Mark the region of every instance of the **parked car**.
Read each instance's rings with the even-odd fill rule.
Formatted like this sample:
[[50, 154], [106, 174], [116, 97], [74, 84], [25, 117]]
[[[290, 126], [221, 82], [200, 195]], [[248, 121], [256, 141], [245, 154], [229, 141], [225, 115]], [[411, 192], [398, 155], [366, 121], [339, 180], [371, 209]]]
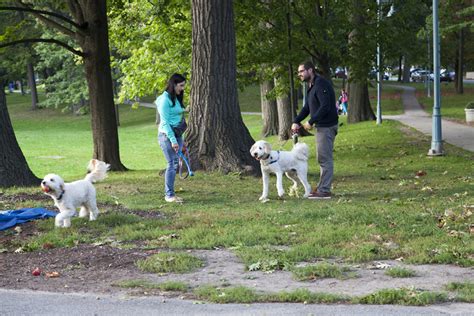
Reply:
[[454, 81], [455, 72], [450, 72], [446, 70], [442, 70], [440, 73], [440, 82], [450, 82]]
[[[376, 80], [377, 78], [377, 71], [375, 70], [371, 70], [368, 76], [368, 78], [372, 80]], [[389, 74], [387, 72], [383, 72], [385, 73], [382, 73], [382, 80], [389, 80]]]
[[335, 72], [334, 73], [334, 78], [336, 78], [347, 79], [347, 75], [345, 70], [341, 68], [336, 68]]
[[429, 78], [429, 80], [434, 80], [432, 79], [432, 75], [429, 70], [418, 69], [413, 71], [412, 70], [410, 77], [411, 75], [411, 80], [414, 82], [422, 82], [426, 81], [427, 78]]

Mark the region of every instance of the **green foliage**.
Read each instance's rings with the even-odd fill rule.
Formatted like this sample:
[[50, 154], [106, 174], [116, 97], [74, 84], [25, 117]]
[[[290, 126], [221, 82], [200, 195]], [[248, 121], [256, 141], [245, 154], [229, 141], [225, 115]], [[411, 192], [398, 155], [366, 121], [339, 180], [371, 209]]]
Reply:
[[465, 108], [468, 109], [474, 109], [474, 102], [471, 102], [467, 103], [467, 104]]
[[113, 60], [112, 65], [119, 73], [115, 75], [120, 84], [119, 96], [120, 102], [149, 95], [155, 95], [163, 90], [170, 75], [175, 72], [189, 74], [191, 67], [191, 19], [190, 2], [182, 0], [163, 1], [155, 1], [137, 0], [123, 3], [115, 2], [108, 8], [109, 24], [109, 34]]
[[292, 271], [296, 280], [301, 281], [315, 280], [325, 278], [333, 278], [342, 279], [353, 278], [357, 276], [353, 273], [348, 273], [351, 269], [347, 267], [343, 267], [325, 262], [314, 265], [309, 265], [305, 267], [297, 267], [292, 269]]
[[430, 292], [426, 292], [414, 289], [409, 289], [403, 288], [401, 289], [389, 289], [381, 290], [372, 294], [367, 295], [362, 297], [353, 299], [353, 302], [357, 304], [387, 304], [410, 305], [420, 306], [432, 304], [442, 303], [448, 301], [448, 296], [444, 293]]
[[387, 270], [386, 270], [385, 274], [394, 278], [405, 278], [412, 277], [416, 276], [416, 272], [410, 269], [405, 268], [401, 267], [394, 267]]
[[191, 271], [202, 266], [203, 262], [198, 258], [188, 254], [184, 253], [160, 253], [143, 260], [138, 260], [136, 264], [138, 268], [143, 271], [155, 273], [186, 273]]
[[456, 292], [456, 300], [458, 301], [472, 303], [474, 302], [474, 283], [469, 281], [467, 282], [454, 282], [447, 285], [446, 288], [448, 291], [452, 291]]
[[112, 285], [123, 288], [138, 288], [148, 290], [157, 289], [161, 290], [166, 291], [187, 292], [188, 287], [185, 283], [177, 281], [172, 281], [160, 283], [153, 283], [147, 280], [143, 280], [137, 279], [139, 280], [123, 280]]
[[230, 288], [217, 288], [210, 286], [203, 286], [194, 290], [194, 294], [200, 299], [208, 300], [208, 301], [216, 303], [249, 303], [258, 302], [259, 298], [255, 291], [251, 289], [241, 286]]
[[[67, 111], [73, 111], [77, 114], [85, 114], [83, 109], [79, 112], [81, 108], [88, 108], [88, 90], [87, 83], [85, 79], [84, 65], [81, 57], [75, 55], [59, 46], [46, 43], [40, 43], [35, 46], [35, 50], [38, 55], [40, 60], [36, 66], [36, 70], [41, 73], [48, 73], [44, 80], [46, 98], [40, 105], [48, 107], [60, 108]], [[63, 35], [58, 35], [46, 29], [43, 35], [50, 38], [54, 37], [74, 47], [74, 41], [68, 37]]]

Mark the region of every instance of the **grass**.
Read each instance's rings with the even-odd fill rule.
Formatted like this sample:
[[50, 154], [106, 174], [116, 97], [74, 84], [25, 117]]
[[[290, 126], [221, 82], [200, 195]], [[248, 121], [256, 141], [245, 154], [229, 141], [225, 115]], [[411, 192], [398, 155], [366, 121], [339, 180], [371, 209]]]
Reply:
[[160, 253], [141, 260], [139, 260], [135, 263], [140, 270], [153, 273], [185, 273], [190, 272], [194, 270], [203, 266], [203, 262], [198, 258], [188, 254], [184, 253]]
[[[197, 171], [193, 178], [176, 181], [176, 188], [186, 203], [169, 205], [163, 201], [163, 177], [157, 173], [166, 166], [156, 139], [155, 110], [145, 108], [134, 109], [121, 104], [119, 134], [122, 163], [134, 170], [124, 173], [111, 172], [107, 180], [96, 184], [101, 215], [95, 223], [74, 217], [71, 229], [55, 230], [53, 218], [38, 222], [38, 234], [11, 246], [33, 251], [41, 249], [46, 242], [58, 247], [69, 247], [79, 243], [91, 243], [110, 239], [132, 247], [136, 243], [150, 248], [163, 247], [172, 250], [231, 248], [243, 261], [247, 268], [259, 266], [259, 270], [289, 269], [299, 263], [332, 258], [348, 263], [404, 257], [407, 263], [441, 263], [472, 267], [474, 248], [470, 231], [474, 201], [473, 154], [446, 144], [446, 156], [433, 158], [426, 156], [431, 139], [392, 120], [378, 126], [373, 122], [345, 124], [340, 128], [335, 144], [335, 176], [333, 186], [335, 197], [328, 201], [314, 201], [288, 197], [278, 201], [275, 186], [275, 177], [271, 178], [269, 203], [260, 203], [261, 179], [233, 173], [225, 174]], [[84, 177], [87, 162], [93, 155], [89, 116], [75, 116], [52, 109], [31, 110], [28, 97], [8, 95], [8, 107], [18, 141], [31, 169], [39, 177], [51, 172], [60, 173], [68, 182]], [[0, 189], [0, 209], [14, 209], [24, 207], [46, 207], [54, 209], [52, 200], [14, 199], [15, 194], [41, 194], [39, 188], [21, 188]], [[314, 137], [300, 139], [310, 145], [309, 180], [314, 185], [320, 177], [316, 162]], [[255, 139], [260, 137], [261, 118], [254, 115], [243, 115], [244, 121]], [[266, 139], [277, 149], [291, 149], [291, 142], [282, 144], [273, 136]], [[155, 258], [142, 264], [153, 270], [163, 260]], [[150, 216], [138, 216], [122, 210], [145, 213]], [[366, 300], [383, 301], [375, 296]], [[287, 188], [291, 185], [286, 179], [283, 186]], [[242, 297], [250, 295], [243, 290]], [[424, 176], [416, 176], [420, 170]]]
[[292, 269], [295, 279], [299, 281], [304, 281], [320, 279], [325, 278], [332, 278], [343, 279], [352, 278], [356, 277], [355, 273], [350, 273], [350, 269], [347, 267], [341, 267], [337, 265], [324, 262], [319, 264], [303, 267], [299, 267]]
[[187, 292], [189, 287], [188, 285], [182, 282], [176, 281], [172, 281], [160, 283], [155, 283], [145, 280], [137, 279], [139, 280], [124, 280], [112, 285], [123, 288], [138, 288], [146, 290], [159, 289], [157, 290], [168, 291], [183, 292]]
[[416, 272], [410, 269], [401, 267], [394, 267], [387, 270], [386, 270], [385, 274], [394, 278], [405, 278], [414, 277], [416, 276]]
[[454, 282], [447, 285], [446, 288], [449, 291], [454, 291], [456, 294], [456, 300], [462, 302], [474, 303], [474, 283], [469, 281], [467, 282]]
[[[440, 100], [441, 114], [443, 118], [465, 123], [465, 108], [468, 103], [474, 101], [474, 84], [470, 83], [464, 83], [464, 94], [457, 94], [455, 88], [454, 83], [448, 83], [444, 82], [440, 84], [441, 99]], [[422, 83], [414, 84], [413, 85], [417, 90], [417, 97], [420, 103], [428, 113], [432, 114], [434, 103], [433, 90], [431, 90], [431, 97], [427, 97], [427, 89]], [[430, 89], [434, 89], [432, 85]]]
[[354, 298], [352, 302], [356, 304], [375, 304], [379, 305], [384, 304], [409, 305], [421, 306], [446, 302], [448, 301], [447, 293], [432, 292], [428, 292], [412, 289], [387, 289], [378, 291], [372, 294], [356, 298]]

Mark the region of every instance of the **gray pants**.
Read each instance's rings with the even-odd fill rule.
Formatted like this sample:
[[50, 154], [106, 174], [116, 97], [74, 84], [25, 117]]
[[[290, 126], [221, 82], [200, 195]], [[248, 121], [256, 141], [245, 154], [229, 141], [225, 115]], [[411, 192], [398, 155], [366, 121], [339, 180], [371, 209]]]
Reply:
[[322, 193], [326, 193], [331, 191], [331, 187], [333, 178], [333, 170], [334, 166], [333, 159], [333, 151], [335, 138], [337, 134], [338, 124], [330, 127], [317, 127], [316, 139], [317, 143], [317, 156], [318, 162], [320, 166], [320, 178], [317, 191]]

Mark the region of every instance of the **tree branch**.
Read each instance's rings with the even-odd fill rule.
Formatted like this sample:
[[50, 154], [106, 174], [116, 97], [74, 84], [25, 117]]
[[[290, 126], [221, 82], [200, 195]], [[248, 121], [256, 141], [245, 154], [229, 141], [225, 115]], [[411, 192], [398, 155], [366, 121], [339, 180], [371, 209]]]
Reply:
[[37, 39], [24, 39], [10, 42], [2, 44], [0, 44], [0, 48], [2, 48], [19, 44], [26, 43], [39, 43], [37, 42], [53, 43], [61, 46], [73, 53], [84, 58], [88, 55], [83, 52], [78, 50], [77, 50], [65, 43], [61, 41], [54, 39], [47, 39], [39, 38]]
[[[27, 7], [18, 7], [12, 6], [14, 7], [6, 6], [0, 6], [0, 11], [19, 11], [32, 13], [36, 15], [41, 15], [41, 14], [54, 16], [55, 17], [70, 24], [79, 30], [83, 30], [85, 26], [81, 25], [80, 25], [69, 19], [57, 13], [43, 10], [32, 9]], [[20, 4], [25, 6], [26, 5], [20, 2]], [[53, 20], [47, 19], [51, 22]], [[42, 16], [43, 18], [48, 19], [46, 18]]]
[[80, 25], [85, 25], [84, 17], [83, 12], [81, 6], [78, 2], [77, 0], [68, 0], [68, 5], [71, 11], [73, 17], [75, 17], [77, 21]]

